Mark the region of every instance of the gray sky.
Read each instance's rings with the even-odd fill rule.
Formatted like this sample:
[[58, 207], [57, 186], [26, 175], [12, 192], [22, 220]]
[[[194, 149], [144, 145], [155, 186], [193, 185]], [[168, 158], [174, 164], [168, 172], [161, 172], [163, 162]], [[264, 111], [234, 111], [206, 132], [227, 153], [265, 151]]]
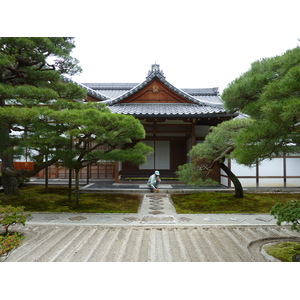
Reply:
[[296, 47], [300, 38], [300, 1], [281, 1], [274, 0], [244, 1], [223, 0], [195, 1], [175, 1], [153, 0], [151, 1], [105, 1], [102, 7], [98, 9], [99, 15], [99, 23], [92, 19], [91, 24], [84, 24], [89, 30], [83, 32], [80, 29], [76, 35], [76, 48], [73, 55], [79, 59], [84, 70], [81, 76], [73, 78], [81, 82], [140, 82], [144, 80], [151, 65], [155, 62], [159, 64], [169, 82], [180, 88], [203, 87], [219, 87], [221, 91], [234, 79], [249, 69], [252, 62], [258, 59], [282, 54], [288, 49]]
[[0, 31], [17, 36], [34, 34], [41, 36], [74, 36], [76, 45], [73, 55], [79, 60], [83, 70], [82, 75], [72, 78], [79, 82], [143, 82], [152, 63], [158, 63], [170, 83], [180, 88], [219, 87], [221, 92], [234, 79], [249, 69], [252, 62], [258, 59], [282, 54], [287, 50], [295, 47], [300, 44], [300, 21], [299, 14], [300, 2], [296, 0], [243, 0], [186, 0], [182, 1], [174, 0], [87, 0], [83, 1], [55, 0], [51, 1], [51, 7], [43, 8], [39, 0], [18, 1], [19, 5], [12, 1], [4, 4], [4, 10], [11, 13], [1, 15]]

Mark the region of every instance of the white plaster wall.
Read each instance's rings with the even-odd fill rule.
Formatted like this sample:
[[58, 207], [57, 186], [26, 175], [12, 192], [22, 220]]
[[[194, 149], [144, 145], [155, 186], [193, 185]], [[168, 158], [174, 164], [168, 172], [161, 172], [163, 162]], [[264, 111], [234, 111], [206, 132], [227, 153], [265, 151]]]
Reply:
[[256, 178], [239, 178], [240, 181], [243, 187], [256, 187]]
[[239, 176], [256, 176], [256, 166], [252, 167], [248, 167], [244, 165], [238, 164], [235, 160], [231, 160], [231, 169], [233, 173]]
[[300, 158], [292, 157], [287, 157], [286, 160], [286, 170], [287, 176], [299, 176], [300, 170]]
[[284, 187], [284, 179], [278, 178], [259, 178], [259, 187]]
[[286, 186], [289, 187], [300, 187], [300, 178], [287, 178], [286, 181]]
[[282, 176], [284, 175], [283, 168], [283, 158], [275, 158], [271, 160], [265, 160], [260, 163], [259, 168], [259, 176]]
[[228, 179], [225, 177], [221, 176], [221, 178], [220, 183], [225, 186], [228, 186]]
[[[259, 187], [284, 187], [284, 178], [261, 178], [261, 176], [284, 176], [284, 158], [275, 158], [271, 160], [265, 160], [259, 164]], [[235, 160], [231, 160], [231, 169], [236, 176], [253, 176], [253, 178], [238, 178], [243, 186], [244, 187], [256, 187], [256, 166], [252, 167], [245, 167], [247, 166], [237, 164]], [[300, 158], [297, 157], [290, 156], [286, 158], [286, 176], [300, 176]], [[286, 187], [293, 187], [300, 186], [300, 178], [286, 178]], [[227, 178], [221, 177], [221, 184], [227, 186], [228, 184]], [[222, 169], [220, 174], [226, 175]], [[226, 159], [225, 163], [228, 165], [228, 161]]]

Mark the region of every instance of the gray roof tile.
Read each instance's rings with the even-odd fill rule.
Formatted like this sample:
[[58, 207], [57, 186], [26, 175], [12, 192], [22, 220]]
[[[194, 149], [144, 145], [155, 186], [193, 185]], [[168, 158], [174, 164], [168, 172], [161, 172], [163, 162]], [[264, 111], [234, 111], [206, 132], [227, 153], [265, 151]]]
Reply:
[[63, 75], [61, 75], [61, 78], [63, 82], [73, 83], [74, 84], [86, 90], [86, 91], [88, 95], [93, 97], [100, 101], [103, 101], [109, 99], [108, 97], [101, 93], [85, 85], [74, 81], [70, 78], [67, 77]]
[[180, 103], [182, 104], [173, 103], [167, 104], [163, 104], [154, 103], [152, 104], [148, 103], [144, 104], [138, 103], [135, 104], [128, 103], [124, 104], [116, 104], [108, 107], [114, 113], [124, 114], [136, 116], [188, 116], [186, 115], [193, 116], [201, 116], [211, 114], [226, 114], [226, 110], [222, 108], [213, 107], [205, 106], [201, 106], [196, 104]]

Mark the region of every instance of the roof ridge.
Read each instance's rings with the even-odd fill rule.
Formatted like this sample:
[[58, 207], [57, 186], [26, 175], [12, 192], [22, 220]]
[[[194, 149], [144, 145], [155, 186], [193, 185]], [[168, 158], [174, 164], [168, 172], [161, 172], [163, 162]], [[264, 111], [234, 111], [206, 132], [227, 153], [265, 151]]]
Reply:
[[140, 83], [84, 83], [82, 84], [90, 88], [95, 89], [100, 88], [106, 90], [121, 90], [128, 89], [128, 90], [133, 88], [134, 87]]
[[[194, 103], [198, 105], [206, 106], [219, 107], [223, 105], [221, 104], [203, 101], [195, 98], [191, 95], [181, 89], [176, 87], [166, 80], [166, 79], [162, 70], [161, 71], [158, 64], [154, 64], [148, 74], [145, 80], [141, 83], [134, 87], [130, 90], [124, 93], [113, 99], [111, 99], [104, 101], [104, 103], [110, 106], [115, 104], [123, 100], [127, 97], [135, 93], [141, 89], [156, 77], [157, 78], [169, 88], [174, 92], [180, 96], [185, 98]], [[216, 88], [213, 88], [214, 92], [216, 92]]]

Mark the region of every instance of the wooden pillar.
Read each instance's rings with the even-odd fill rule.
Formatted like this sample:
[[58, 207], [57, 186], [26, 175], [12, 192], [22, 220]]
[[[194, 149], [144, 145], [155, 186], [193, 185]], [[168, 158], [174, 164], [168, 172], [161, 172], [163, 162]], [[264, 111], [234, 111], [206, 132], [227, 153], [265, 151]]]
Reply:
[[115, 182], [118, 183], [119, 181], [119, 162], [117, 162], [119, 161], [115, 162], [115, 166], [114, 171]]
[[259, 166], [258, 159], [256, 159], [256, 187], [259, 187], [259, 182], [260, 184], [259, 179]]
[[284, 179], [283, 177], [284, 183], [284, 187], [287, 187], [287, 173], [286, 158], [286, 153], [284, 153], [283, 156], [283, 173]]
[[87, 178], [86, 184], [89, 184], [90, 174], [90, 166], [89, 164], [86, 168], [87, 175], [86, 176], [86, 180]]
[[192, 126], [191, 131], [191, 144], [192, 146], [196, 145], [196, 135], [195, 124], [195, 120], [194, 118], [192, 119], [191, 128]]
[[155, 153], [156, 149], [156, 140], [157, 126], [157, 122], [155, 119], [153, 126], [153, 141], [154, 155], [153, 159], [154, 157], [154, 169], [156, 169], [156, 157]]

